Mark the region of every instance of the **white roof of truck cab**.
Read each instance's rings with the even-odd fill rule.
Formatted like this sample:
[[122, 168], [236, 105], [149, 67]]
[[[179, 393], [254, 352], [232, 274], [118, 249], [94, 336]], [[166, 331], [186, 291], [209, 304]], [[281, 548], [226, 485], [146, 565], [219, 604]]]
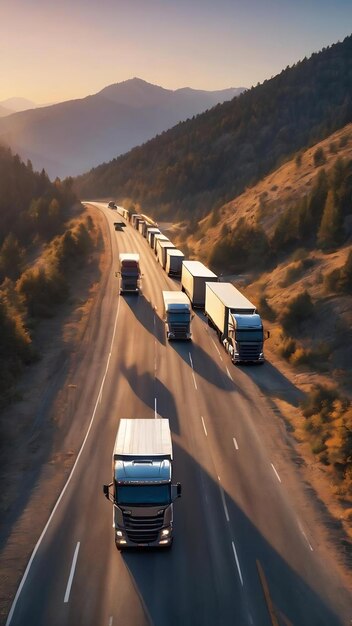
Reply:
[[134, 261], [138, 263], [139, 263], [140, 255], [137, 253], [120, 253], [119, 256], [120, 263], [127, 260], [130, 261]]
[[231, 283], [208, 282], [210, 283], [206, 283], [206, 290], [209, 289], [215, 293], [225, 306], [231, 309], [237, 309], [243, 311], [247, 310], [253, 313], [257, 312], [256, 311], [256, 306], [252, 303]]
[[213, 277], [217, 278], [216, 274], [213, 272], [202, 263], [198, 261], [192, 261], [194, 260], [190, 261], [183, 261], [183, 264], [188, 271], [194, 276], [207, 277]]
[[147, 458], [160, 456], [160, 457], [172, 459], [172, 448], [171, 433], [168, 419], [162, 418], [140, 419], [134, 418], [132, 419], [121, 419], [119, 425], [114, 447], [113, 455], [114, 459], [125, 457], [143, 457]]
[[162, 291], [163, 298], [165, 306], [169, 306], [171, 304], [179, 304], [191, 306], [190, 301], [188, 297], [185, 292], [179, 291]]

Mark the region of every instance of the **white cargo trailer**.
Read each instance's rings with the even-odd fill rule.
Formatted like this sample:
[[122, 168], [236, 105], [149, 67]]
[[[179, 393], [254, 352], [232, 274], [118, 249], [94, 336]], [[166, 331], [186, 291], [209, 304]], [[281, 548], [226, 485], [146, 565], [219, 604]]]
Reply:
[[146, 226], [146, 222], [142, 219], [140, 219], [138, 223], [138, 230], [143, 236], [144, 229]]
[[156, 234], [160, 234], [160, 229], [155, 227], [148, 227], [147, 230], [147, 234], [146, 236], [149, 244], [152, 249], [154, 249], [154, 237]]
[[[208, 322], [217, 332], [220, 341], [231, 356], [233, 363], [248, 362], [264, 362], [263, 344], [264, 340], [264, 333], [262, 321], [254, 304], [249, 301], [243, 294], [230, 283], [218, 283], [206, 282], [205, 314], [208, 318]], [[269, 332], [266, 337], [269, 337]]]
[[165, 269], [166, 263], [166, 254], [168, 249], [172, 249], [175, 248], [174, 244], [170, 241], [164, 241], [158, 240], [157, 245], [157, 257], [159, 262], [164, 269]]
[[162, 233], [160, 232], [159, 234], [155, 234], [154, 239], [154, 250], [155, 256], [157, 253], [157, 243], [159, 240], [164, 241], [169, 241], [169, 238]]
[[182, 265], [181, 282], [182, 289], [189, 297], [194, 308], [204, 308], [205, 300], [205, 283], [208, 281], [217, 281], [218, 279], [217, 275], [208, 268], [202, 263], [198, 261], [183, 261]]
[[182, 263], [184, 259], [184, 255], [181, 250], [174, 248], [169, 248], [166, 252], [166, 263], [165, 270], [169, 276], [181, 276], [182, 267]]

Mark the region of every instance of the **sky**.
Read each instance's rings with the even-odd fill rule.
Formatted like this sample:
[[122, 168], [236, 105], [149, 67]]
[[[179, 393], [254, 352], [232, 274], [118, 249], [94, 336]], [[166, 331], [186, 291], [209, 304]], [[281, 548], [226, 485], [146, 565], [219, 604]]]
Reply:
[[171, 89], [188, 86], [198, 89], [212, 90], [233, 87], [249, 87], [272, 77], [286, 67], [350, 35], [352, 31], [352, 0], [0, 0], [0, 101], [13, 97], [25, 97], [39, 104], [55, 102], [84, 97], [97, 92], [108, 85], [137, 76], [149, 82]]

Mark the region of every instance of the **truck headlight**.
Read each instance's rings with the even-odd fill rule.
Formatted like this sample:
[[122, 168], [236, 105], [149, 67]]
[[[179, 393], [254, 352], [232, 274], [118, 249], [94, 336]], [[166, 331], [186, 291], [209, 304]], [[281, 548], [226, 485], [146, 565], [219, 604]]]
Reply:
[[165, 537], [169, 535], [170, 533], [170, 529], [166, 528], [164, 529], [162, 529], [161, 534], [162, 537]]
[[122, 537], [123, 535], [122, 531], [118, 530], [116, 530], [116, 536], [118, 537]]

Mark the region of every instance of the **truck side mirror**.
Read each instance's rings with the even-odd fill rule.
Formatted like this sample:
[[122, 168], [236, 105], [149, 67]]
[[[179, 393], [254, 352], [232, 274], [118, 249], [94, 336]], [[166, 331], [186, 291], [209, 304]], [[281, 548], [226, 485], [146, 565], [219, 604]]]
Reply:
[[109, 490], [113, 483], [111, 483], [107, 485], [104, 484], [103, 487], [103, 492], [106, 498], [109, 500], [113, 501], [113, 499], [110, 495], [110, 491]]

